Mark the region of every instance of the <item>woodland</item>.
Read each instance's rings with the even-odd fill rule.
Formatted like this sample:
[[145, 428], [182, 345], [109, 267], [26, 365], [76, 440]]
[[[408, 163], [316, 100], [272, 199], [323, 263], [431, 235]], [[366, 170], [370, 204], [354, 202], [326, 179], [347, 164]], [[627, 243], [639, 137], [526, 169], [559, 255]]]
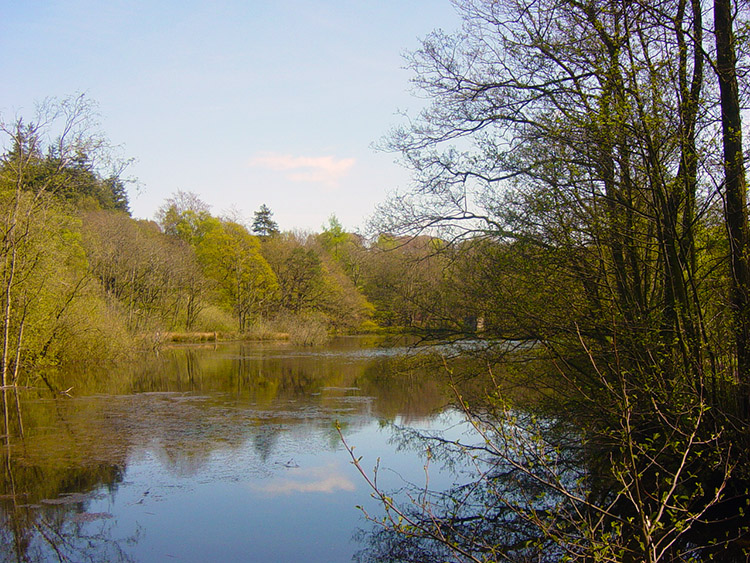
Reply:
[[2, 196], [2, 384], [26, 383], [31, 375], [85, 360], [90, 363], [118, 361], [133, 353], [169, 342], [208, 339], [287, 339], [304, 346], [322, 342], [330, 335], [424, 326], [439, 327], [449, 320], [446, 312], [425, 308], [448, 289], [447, 259], [436, 254], [443, 243], [435, 237], [402, 237], [381, 235], [371, 239], [345, 230], [334, 214], [318, 233], [279, 230], [271, 210], [262, 203], [251, 219], [216, 216], [197, 194], [179, 191], [165, 201], [152, 221], [131, 218], [125, 182], [121, 177], [127, 163], [114, 161], [107, 139], [94, 132], [92, 103], [83, 96], [42, 104], [33, 119], [2, 124], [8, 148], [0, 162], [0, 185]]
[[742, 119], [747, 100], [748, 6], [736, 0], [502, 0], [455, 0], [464, 27], [457, 33], [432, 32], [407, 58], [415, 90], [429, 102], [424, 110], [382, 141], [413, 171], [413, 187], [380, 206], [369, 237], [347, 232], [333, 215], [319, 233], [281, 232], [264, 204], [251, 219], [215, 216], [196, 194], [178, 192], [165, 201], [154, 221], [132, 220], [118, 167], [99, 158], [108, 144], [88, 131], [85, 98], [45, 105], [33, 120], [2, 124], [9, 146], [0, 163], [0, 289], [3, 385], [12, 385], [71, 361], [120, 358], [139, 346], [155, 346], [179, 333], [269, 338], [284, 336], [307, 345], [329, 334], [397, 328], [418, 331], [426, 338], [470, 341], [493, 380], [482, 400], [455, 399], [483, 440], [474, 445], [417, 435], [404, 439], [431, 459], [456, 460], [475, 468], [475, 480], [446, 493], [417, 489], [402, 503], [378, 488], [376, 474], [352, 457], [387, 512], [370, 536], [372, 547], [364, 561], [746, 561], [750, 502], [750, 246]]

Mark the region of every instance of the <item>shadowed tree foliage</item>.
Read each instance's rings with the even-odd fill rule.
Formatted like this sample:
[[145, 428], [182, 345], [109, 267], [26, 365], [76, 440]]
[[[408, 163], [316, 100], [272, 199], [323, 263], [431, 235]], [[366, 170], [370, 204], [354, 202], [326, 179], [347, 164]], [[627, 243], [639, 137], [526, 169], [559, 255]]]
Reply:
[[384, 325], [428, 329], [445, 329], [452, 326], [445, 311], [451, 281], [446, 270], [449, 260], [441, 251], [445, 245], [440, 239], [425, 236], [413, 238], [382, 235], [371, 246], [365, 259], [362, 278], [363, 289], [376, 308], [376, 319]]
[[334, 330], [353, 330], [358, 328], [372, 316], [372, 306], [347, 274], [344, 267], [325, 247], [318, 239], [323, 235], [313, 236], [296, 236], [287, 232], [266, 241], [261, 245], [261, 249], [279, 281], [279, 305], [281, 310], [297, 315], [321, 315], [327, 325]]
[[[747, 525], [738, 506], [747, 503], [748, 324], [747, 211], [737, 70], [745, 63], [741, 31], [747, 27], [746, 6], [732, 0], [639, 2], [595, 1], [457, 0], [464, 27], [456, 33], [432, 32], [408, 58], [416, 88], [432, 102], [405, 126], [394, 131], [386, 142], [414, 172], [414, 190], [396, 196], [380, 210], [378, 230], [401, 236], [438, 235], [458, 252], [452, 298], [484, 318], [487, 337], [526, 344], [523, 361], [545, 358], [555, 369], [528, 377], [542, 395], [541, 422], [523, 421], [495, 395], [488, 400], [487, 410], [474, 406], [466, 411], [484, 441], [475, 492], [490, 495], [470, 502], [469, 490], [416, 504], [409, 516], [384, 495], [380, 497], [395, 517], [386, 525], [391, 543], [407, 559], [428, 544], [460, 561], [532, 560], [679, 561], [716, 557], [743, 560], [741, 538]], [[496, 467], [506, 467], [505, 484], [495, 482]], [[571, 442], [577, 450], [572, 461], [563, 453]]]

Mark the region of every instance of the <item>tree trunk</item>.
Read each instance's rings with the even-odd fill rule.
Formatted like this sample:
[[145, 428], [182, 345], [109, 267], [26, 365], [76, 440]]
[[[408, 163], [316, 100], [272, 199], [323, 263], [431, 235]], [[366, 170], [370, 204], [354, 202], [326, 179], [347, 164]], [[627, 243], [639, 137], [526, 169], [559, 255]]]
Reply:
[[717, 56], [717, 69], [720, 89], [725, 177], [725, 219], [729, 238], [732, 285], [731, 303], [735, 322], [734, 328], [737, 358], [737, 376], [742, 389], [741, 403], [744, 417], [750, 415], [750, 313], [748, 294], [750, 287], [750, 273], [747, 260], [748, 244], [747, 190], [743, 158], [741, 124], [741, 114], [736, 69], [736, 55], [733, 29], [732, 0], [714, 0], [714, 15]]

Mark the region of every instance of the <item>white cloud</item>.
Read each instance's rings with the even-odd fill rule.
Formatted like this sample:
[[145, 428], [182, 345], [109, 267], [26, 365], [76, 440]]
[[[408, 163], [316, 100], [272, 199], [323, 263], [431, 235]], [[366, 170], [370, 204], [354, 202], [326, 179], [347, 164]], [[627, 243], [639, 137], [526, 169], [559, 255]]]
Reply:
[[250, 160], [250, 165], [277, 171], [286, 172], [287, 179], [297, 182], [319, 183], [329, 188], [337, 188], [341, 180], [355, 164], [355, 158], [338, 159], [332, 156], [312, 157], [288, 155], [268, 152], [259, 154]]
[[298, 493], [333, 493], [337, 491], [355, 491], [355, 484], [344, 475], [336, 474], [336, 468], [332, 465], [327, 466], [303, 469], [291, 469], [287, 478], [277, 478], [264, 485], [253, 485], [252, 488], [264, 493], [274, 495], [288, 495]]

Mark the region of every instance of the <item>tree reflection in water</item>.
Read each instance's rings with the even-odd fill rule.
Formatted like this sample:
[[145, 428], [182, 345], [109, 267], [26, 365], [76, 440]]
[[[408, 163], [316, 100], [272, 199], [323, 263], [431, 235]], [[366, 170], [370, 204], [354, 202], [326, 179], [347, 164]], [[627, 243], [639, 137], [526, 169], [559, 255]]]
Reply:
[[114, 491], [122, 479], [124, 464], [94, 464], [73, 468], [57, 463], [28, 464], [25, 458], [27, 453], [18, 389], [2, 389], [4, 420], [2, 459], [3, 470], [0, 477], [0, 561], [41, 561], [55, 559], [61, 561], [130, 561], [122, 546], [138, 541], [137, 536], [115, 540], [112, 531], [112, 514], [88, 511], [89, 505], [103, 493], [93, 493], [103, 488]]
[[[464, 411], [472, 432], [456, 438], [404, 429], [400, 433], [400, 446], [422, 452], [427, 477], [423, 485], [413, 484], [399, 491], [387, 491], [379, 484], [380, 462], [370, 471], [347, 443], [352, 459], [384, 508], [384, 515], [366, 514], [374, 526], [360, 531], [358, 539], [369, 546], [356, 555], [359, 563], [444, 561], [449, 562], [547, 562], [572, 561], [650, 562], [747, 561], [742, 539], [748, 528], [743, 508], [748, 502], [747, 489], [735, 490], [729, 458], [718, 435], [700, 436], [707, 410], [701, 405], [693, 405], [678, 412], [679, 425], [665, 412], [662, 428], [672, 428], [671, 434], [633, 438], [644, 426], [635, 422], [635, 416], [623, 417], [620, 428], [592, 430], [569, 420], [536, 417], [531, 413], [498, 406]], [[458, 484], [443, 491], [430, 489], [429, 471], [435, 465], [452, 468]]]
[[[209, 548], [198, 538], [207, 526], [220, 522], [213, 535], [227, 534], [223, 552], [229, 560], [248, 547], [273, 553], [278, 543], [290, 553], [305, 552], [311, 561], [330, 561], [327, 544], [335, 544], [337, 562], [350, 558], [353, 549], [347, 542], [354, 505], [354, 475], [346, 475], [347, 463], [332, 422], [335, 418], [354, 433], [373, 427], [373, 420], [415, 420], [440, 410], [447, 400], [443, 382], [430, 376], [432, 370], [397, 361], [407, 349], [381, 349], [355, 339], [321, 349], [296, 350], [276, 344], [218, 346], [218, 350], [190, 348], [164, 351], [156, 358], [106, 374], [67, 372], [49, 380], [59, 389], [73, 389], [67, 396], [45, 387], [37, 389], [6, 389], [3, 395], [4, 433], [0, 479], [0, 561], [120, 561], [148, 559], [180, 552], [182, 557], [205, 558]], [[320, 516], [306, 520], [311, 500], [322, 503], [315, 511], [346, 522], [328, 526], [336, 530], [311, 551], [305, 525], [319, 534]], [[189, 548], [175, 544], [169, 521], [184, 519], [185, 542], [195, 541]], [[227, 520], [205, 521], [213, 509]], [[292, 517], [297, 523], [292, 531], [284, 529]], [[296, 513], [284, 515], [281, 506]]]

